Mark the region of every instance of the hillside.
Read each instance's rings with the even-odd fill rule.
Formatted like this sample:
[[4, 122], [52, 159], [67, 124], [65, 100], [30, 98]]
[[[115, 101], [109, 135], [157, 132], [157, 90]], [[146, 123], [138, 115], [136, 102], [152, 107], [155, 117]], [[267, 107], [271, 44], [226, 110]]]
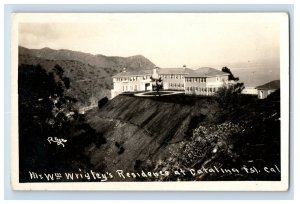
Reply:
[[[110, 90], [112, 86], [112, 81], [109, 73], [102, 69], [100, 69], [90, 65], [84, 64], [78, 61], [58, 60], [50, 60], [29, 56], [19, 55], [19, 66], [24, 65], [39, 65], [48, 72], [52, 72], [55, 65], [59, 65], [63, 69], [64, 73], [64, 77], [67, 77], [70, 81], [70, 89], [65, 92], [65, 96], [70, 96], [75, 98], [80, 102], [79, 106], [86, 106], [96, 104], [98, 100], [106, 96], [110, 96]], [[26, 69], [20, 71], [26, 72]]]
[[23, 47], [19, 47], [19, 66], [23, 64], [26, 65], [36, 65], [40, 64], [47, 72], [51, 72], [55, 65], [59, 65], [64, 71], [64, 77], [67, 77], [70, 81], [70, 89], [65, 94], [75, 98], [79, 101], [79, 106], [85, 106], [96, 105], [98, 100], [106, 96], [110, 98], [110, 89], [112, 89], [112, 78], [110, 77], [121, 71], [125, 67], [129, 70], [136, 70], [153, 68], [154, 64], [144, 57], [140, 55], [125, 58], [123, 57], [107, 57], [103, 55], [95, 55], [67, 50], [54, 50], [49, 48], [37, 49], [28, 49]]
[[211, 120], [217, 109], [214, 101], [209, 98], [200, 100], [196, 98], [195, 99], [188, 97], [187, 101], [179, 99], [186, 99], [181, 95], [177, 96], [177, 100], [168, 101], [168, 99], [158, 98], [138, 98], [128, 95], [119, 95], [99, 110], [98, 108], [94, 109], [87, 113], [86, 120], [96, 131], [100, 131], [106, 139], [107, 143], [102, 145], [100, 149], [94, 149], [89, 151], [92, 164], [97, 167], [103, 167], [103, 162], [106, 170], [115, 171], [113, 170], [122, 169], [126, 171], [132, 171], [144, 162], [144, 163], [149, 159], [157, 160], [168, 157], [168, 152], [170, 147], [184, 140], [190, 135], [192, 130], [198, 123]]
[[[180, 95], [176, 96], [151, 98], [139, 98], [128, 95], [119, 95], [100, 109], [96, 108], [87, 113], [86, 120], [90, 126], [106, 138], [106, 143], [99, 148], [91, 148], [88, 152], [91, 164], [98, 171], [115, 171], [120, 168], [126, 172], [136, 172], [142, 170], [159, 171], [166, 168], [175, 169], [178, 165], [182, 167], [199, 168], [203, 165], [216, 165], [230, 168], [235, 167], [239, 168], [245, 165], [256, 165], [257, 169], [268, 165], [280, 165], [280, 122], [277, 118], [279, 114], [278, 97], [272, 97], [268, 100], [262, 101], [246, 96], [240, 104], [233, 112], [227, 112], [219, 106], [214, 98], [197, 98]], [[243, 180], [262, 179], [278, 179], [278, 175], [269, 175], [261, 174], [256, 177], [240, 174], [238, 178], [234, 176], [206, 175], [195, 179], [198, 180], [222, 180], [239, 179]], [[187, 180], [192, 179], [186, 176]], [[178, 178], [168, 178], [173, 180]]]

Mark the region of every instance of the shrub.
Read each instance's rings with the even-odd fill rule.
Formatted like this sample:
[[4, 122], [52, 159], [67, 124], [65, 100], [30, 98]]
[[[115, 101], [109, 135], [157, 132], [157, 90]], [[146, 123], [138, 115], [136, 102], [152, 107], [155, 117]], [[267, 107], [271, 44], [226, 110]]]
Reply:
[[223, 108], [231, 110], [238, 106], [239, 106], [240, 98], [241, 93], [244, 88], [244, 84], [242, 83], [234, 83], [236, 84], [226, 85], [225, 85], [219, 89], [218, 90], [215, 95], [217, 101], [221, 107], [222, 108]]
[[98, 101], [98, 107], [99, 109], [103, 107], [108, 101], [108, 98], [106, 97], [103, 98]]

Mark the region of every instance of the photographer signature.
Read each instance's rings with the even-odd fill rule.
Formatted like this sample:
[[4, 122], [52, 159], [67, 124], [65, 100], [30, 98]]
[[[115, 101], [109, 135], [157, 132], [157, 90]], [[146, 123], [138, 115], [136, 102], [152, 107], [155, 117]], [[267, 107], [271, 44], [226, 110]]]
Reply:
[[54, 137], [55, 138], [51, 137], [48, 137], [47, 140], [51, 145], [52, 142], [57, 144], [58, 145], [63, 145], [61, 146], [65, 147], [64, 143], [68, 141], [65, 139]]

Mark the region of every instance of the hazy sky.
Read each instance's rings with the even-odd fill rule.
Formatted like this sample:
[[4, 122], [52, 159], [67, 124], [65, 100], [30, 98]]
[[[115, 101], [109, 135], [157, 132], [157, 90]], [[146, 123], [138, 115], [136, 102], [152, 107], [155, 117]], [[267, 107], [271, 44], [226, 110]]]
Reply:
[[109, 56], [129, 56], [141, 54], [160, 67], [180, 67], [184, 64], [191, 68], [207, 66], [218, 67], [226, 66], [245, 68], [279, 68], [280, 31], [279, 24], [279, 17], [271, 14], [100, 14], [90, 22], [85, 18], [81, 21], [78, 17], [65, 22], [61, 20], [43, 21], [31, 23], [23, 23], [19, 25], [19, 45], [29, 48], [39, 48], [48, 47], [54, 49], [67, 49], [85, 52], [95, 54], [101, 54]]

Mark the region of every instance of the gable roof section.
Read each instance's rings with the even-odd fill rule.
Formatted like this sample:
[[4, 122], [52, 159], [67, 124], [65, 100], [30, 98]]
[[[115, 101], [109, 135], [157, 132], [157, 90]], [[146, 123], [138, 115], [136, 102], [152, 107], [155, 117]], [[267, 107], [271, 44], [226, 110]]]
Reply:
[[128, 71], [124, 72], [121, 72], [113, 76], [113, 78], [118, 77], [126, 77], [135, 76], [139, 76], [152, 75], [152, 70], [137, 70], [139, 71], [130, 72], [132, 71], [126, 72]]
[[[157, 69], [157, 73], [160, 75], [164, 74], [166, 75], [177, 74], [181, 74], [186, 76], [184, 77], [207, 77], [212, 76], [229, 75], [229, 74], [213, 68], [208, 67], [204, 67], [196, 70], [194, 70], [187, 68], [159, 68]], [[137, 71], [121, 72], [113, 76], [114, 77], [122, 77], [139, 76], [150, 75], [154, 72], [151, 70], [139, 70]]]
[[196, 70], [192, 70], [194, 71], [187, 76], [185, 77], [205, 77], [216, 76], [225, 75], [229, 75], [228, 73], [218, 70], [214, 68], [206, 67], [201, 67], [203, 68], [199, 68]]
[[273, 89], [279, 89], [280, 87], [280, 80], [276, 80], [269, 82], [263, 85], [255, 87], [258, 89], [262, 89], [266, 90]]
[[160, 74], [170, 74], [168, 75], [173, 74], [188, 74], [192, 72], [193, 72], [193, 70], [188, 68], [159, 68], [158, 70], [157, 68], [157, 73]]

